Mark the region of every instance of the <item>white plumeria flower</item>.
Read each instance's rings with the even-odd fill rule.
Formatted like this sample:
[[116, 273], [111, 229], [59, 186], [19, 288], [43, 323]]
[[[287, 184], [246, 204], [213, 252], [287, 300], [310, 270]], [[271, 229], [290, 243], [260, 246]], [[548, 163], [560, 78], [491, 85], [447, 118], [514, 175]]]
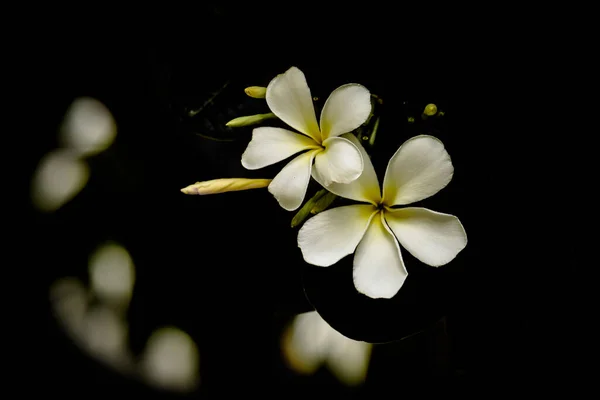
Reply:
[[408, 274], [405, 268], [398, 242], [415, 257], [427, 265], [437, 267], [449, 263], [467, 244], [466, 232], [457, 217], [418, 207], [391, 208], [400, 205], [405, 205], [428, 198], [446, 186], [453, 176], [453, 165], [441, 141], [432, 136], [420, 135], [407, 140], [390, 159], [385, 175], [382, 195], [376, 173], [368, 156], [361, 144], [352, 134], [345, 135], [361, 150], [365, 162], [363, 174], [351, 184], [330, 184], [327, 189], [339, 196], [368, 204], [339, 207], [320, 213], [306, 222], [299, 232], [298, 243], [305, 261], [316, 266], [330, 266], [346, 256], [356, 251], [353, 262], [353, 281], [358, 291], [372, 298], [391, 298], [399, 291]]
[[295, 210], [302, 204], [311, 175], [325, 183], [348, 183], [358, 178], [363, 171], [363, 161], [361, 153], [353, 143], [340, 135], [353, 131], [366, 121], [371, 111], [370, 92], [364, 87], [358, 84], [349, 84], [343, 85], [334, 90], [325, 103], [318, 124], [310, 90], [303, 72], [293, 66], [283, 74], [277, 76], [269, 84], [266, 91], [266, 101], [270, 109], [277, 117], [301, 133], [296, 133], [285, 129], [270, 127], [262, 127], [254, 129], [252, 139], [242, 157], [242, 164], [246, 169], [255, 170], [279, 162], [299, 152], [307, 150], [290, 161], [273, 180], [268, 188], [283, 208], [289, 211]]
[[362, 383], [366, 379], [372, 348], [372, 344], [360, 341], [356, 341], [346, 337], [331, 327], [317, 312], [313, 311], [301, 314], [295, 317], [292, 323], [284, 333], [282, 344], [283, 353], [288, 364], [294, 371], [304, 374], [313, 374], [324, 363], [332, 373], [343, 383], [347, 385], [354, 385]]

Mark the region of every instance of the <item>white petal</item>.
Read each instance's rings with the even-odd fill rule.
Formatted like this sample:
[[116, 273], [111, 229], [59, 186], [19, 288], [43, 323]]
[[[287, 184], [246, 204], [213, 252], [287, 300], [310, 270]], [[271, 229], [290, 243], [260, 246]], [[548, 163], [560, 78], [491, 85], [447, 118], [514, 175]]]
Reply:
[[289, 366], [298, 373], [311, 374], [315, 372], [325, 360], [329, 350], [329, 346], [330, 338], [334, 332], [332, 328], [315, 311], [300, 314], [295, 317], [292, 323], [285, 331], [282, 339], [283, 353]]
[[50, 297], [55, 314], [60, 323], [64, 324], [65, 329], [72, 335], [80, 335], [88, 307], [88, 303], [89, 295], [86, 287], [76, 278], [69, 278], [59, 279], [51, 285], [50, 292]]
[[261, 127], [253, 130], [253, 136], [242, 156], [242, 165], [247, 169], [252, 170], [259, 169], [283, 160], [303, 150], [317, 148], [321, 148], [314, 140], [306, 136], [295, 133], [285, 129], [269, 127]]
[[361, 175], [363, 168], [363, 159], [361, 153], [355, 145], [347, 139], [338, 137], [328, 139], [324, 144], [325, 150], [317, 155], [315, 159], [315, 172], [323, 183], [323, 187], [330, 185], [334, 182], [339, 183], [349, 183], [355, 180]]
[[63, 123], [61, 127], [61, 140], [64, 145], [71, 148], [82, 155], [89, 156], [100, 152], [108, 148], [115, 138], [117, 133], [116, 124], [111, 113], [104, 104], [95, 99], [87, 97], [81, 97], [74, 100], [67, 112]]
[[467, 235], [458, 218], [452, 215], [440, 213], [423, 208], [409, 207], [385, 212], [386, 221], [396, 236], [401, 245], [415, 257], [424, 263], [431, 266], [439, 266], [449, 263], [467, 245]]
[[126, 249], [119, 245], [111, 243], [103, 245], [97, 249], [95, 251], [90, 258], [89, 265], [89, 273], [90, 287], [97, 297], [104, 302], [112, 306], [127, 306], [131, 298], [135, 281], [135, 268], [131, 257]]
[[326, 363], [331, 371], [340, 381], [349, 386], [353, 386], [363, 383], [366, 377], [368, 369], [371, 354], [372, 344], [360, 341], [356, 341], [346, 337], [335, 330], [329, 342], [329, 353], [326, 359]]
[[318, 214], [305, 222], [298, 234], [298, 244], [307, 263], [324, 267], [332, 265], [347, 255], [353, 253], [368, 227], [369, 223], [377, 209], [371, 205], [352, 205], [332, 209]]
[[126, 320], [122, 317], [113, 309], [105, 305], [100, 305], [89, 310], [85, 317], [81, 337], [76, 339], [82, 340], [87, 350], [95, 356], [117, 367], [125, 366], [127, 364], [128, 352], [128, 329]]
[[281, 207], [288, 211], [292, 211], [296, 209], [300, 206], [304, 199], [311, 174], [312, 163], [315, 156], [321, 149], [309, 151], [298, 156], [291, 161], [277, 174], [268, 187], [269, 192], [275, 196]]
[[332, 92], [324, 105], [321, 115], [320, 120], [321, 133], [323, 140], [350, 132], [360, 126], [367, 120], [371, 110], [370, 92], [364, 87], [358, 84], [347, 84], [341, 86]]
[[347, 184], [333, 183], [329, 185], [325, 185], [325, 180], [314, 167], [312, 177], [320, 184], [325, 187], [331, 192], [339, 196], [361, 202], [368, 202], [377, 205], [381, 199], [380, 189], [378, 179], [370, 159], [364, 148], [353, 134], [346, 134], [341, 137], [348, 139], [355, 145], [361, 153], [363, 162], [363, 172], [357, 179]]
[[266, 95], [266, 101], [270, 109], [277, 117], [290, 126], [320, 142], [321, 138], [310, 90], [307, 84], [306, 79], [302, 71], [295, 67], [292, 67], [283, 74], [277, 76], [268, 84]]
[[178, 391], [190, 391], [196, 388], [199, 382], [199, 357], [197, 345], [188, 333], [174, 327], [162, 327], [154, 331], [148, 340], [141, 361], [141, 371], [146, 381], [155, 386]]
[[87, 162], [81, 159], [75, 154], [66, 150], [60, 149], [47, 154], [40, 161], [32, 181], [31, 192], [32, 200], [35, 206], [42, 211], [49, 212], [55, 211], [72, 199], [84, 188], [88, 181], [90, 173]]
[[408, 274], [405, 268], [398, 243], [383, 219], [383, 213], [379, 213], [373, 220], [369, 228], [356, 249], [356, 253], [354, 257], [354, 264], [353, 276], [356, 289], [361, 293], [372, 298], [392, 298], [402, 286]]
[[430, 197], [446, 186], [452, 178], [454, 169], [449, 155], [446, 151], [442, 142], [433, 136], [420, 135], [407, 140], [396, 152], [389, 161], [384, 180], [383, 199], [387, 206], [409, 204]]

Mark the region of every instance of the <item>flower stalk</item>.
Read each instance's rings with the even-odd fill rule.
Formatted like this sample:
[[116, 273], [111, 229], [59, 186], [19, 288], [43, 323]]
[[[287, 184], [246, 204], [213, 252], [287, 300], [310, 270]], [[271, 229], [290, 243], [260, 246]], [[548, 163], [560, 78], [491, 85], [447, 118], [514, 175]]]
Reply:
[[369, 140], [369, 144], [371, 147], [374, 146], [376, 135], [379, 126], [380, 118], [381, 117], [377, 117], [377, 118], [375, 121], [371, 135]]
[[312, 198], [307, 201], [304, 205], [296, 214], [293, 218], [291, 222], [291, 227], [293, 228], [299, 225], [310, 215], [313, 208], [316, 204], [319, 199], [325, 195], [328, 191], [326, 189], [322, 189], [316, 193]]

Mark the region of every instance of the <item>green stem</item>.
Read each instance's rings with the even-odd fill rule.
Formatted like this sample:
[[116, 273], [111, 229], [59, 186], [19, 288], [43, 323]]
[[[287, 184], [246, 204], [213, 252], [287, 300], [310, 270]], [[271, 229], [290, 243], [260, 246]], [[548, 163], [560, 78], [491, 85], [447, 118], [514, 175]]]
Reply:
[[198, 133], [195, 134], [205, 139], [214, 141], [223, 142], [232, 142], [236, 140], [234, 139], [221, 139]]
[[337, 197], [338, 196], [330, 192], [327, 192], [327, 193], [317, 200], [311, 210], [311, 214], [317, 214], [323, 211], [329, 207]]
[[196, 110], [190, 110], [188, 111], [188, 115], [189, 117], [193, 117], [199, 113], [209, 104], [219, 95], [226, 89], [230, 82], [231, 81], [227, 81], [222, 87], [215, 92], [213, 94], [209, 99], [205, 101], [201, 107]]
[[317, 201], [328, 192], [326, 189], [322, 189], [316, 193], [311, 199], [309, 199], [293, 218], [291, 222], [291, 227], [293, 228], [297, 226], [303, 222], [310, 214]]
[[380, 120], [380, 117], [377, 117], [369, 140], [369, 145], [372, 146], [374, 145], [375, 139], [379, 124]]

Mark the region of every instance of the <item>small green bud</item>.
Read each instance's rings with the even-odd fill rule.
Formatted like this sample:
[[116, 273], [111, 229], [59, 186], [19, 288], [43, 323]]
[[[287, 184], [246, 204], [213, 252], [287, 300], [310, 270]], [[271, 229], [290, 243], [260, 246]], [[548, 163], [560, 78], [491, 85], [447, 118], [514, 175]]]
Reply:
[[266, 92], [267, 88], [265, 87], [256, 86], [252, 86], [245, 89], [245, 92], [248, 96], [253, 98], [262, 99], [266, 97]]
[[437, 106], [434, 104], [428, 104], [425, 108], [423, 113], [427, 116], [434, 116], [437, 112]]

